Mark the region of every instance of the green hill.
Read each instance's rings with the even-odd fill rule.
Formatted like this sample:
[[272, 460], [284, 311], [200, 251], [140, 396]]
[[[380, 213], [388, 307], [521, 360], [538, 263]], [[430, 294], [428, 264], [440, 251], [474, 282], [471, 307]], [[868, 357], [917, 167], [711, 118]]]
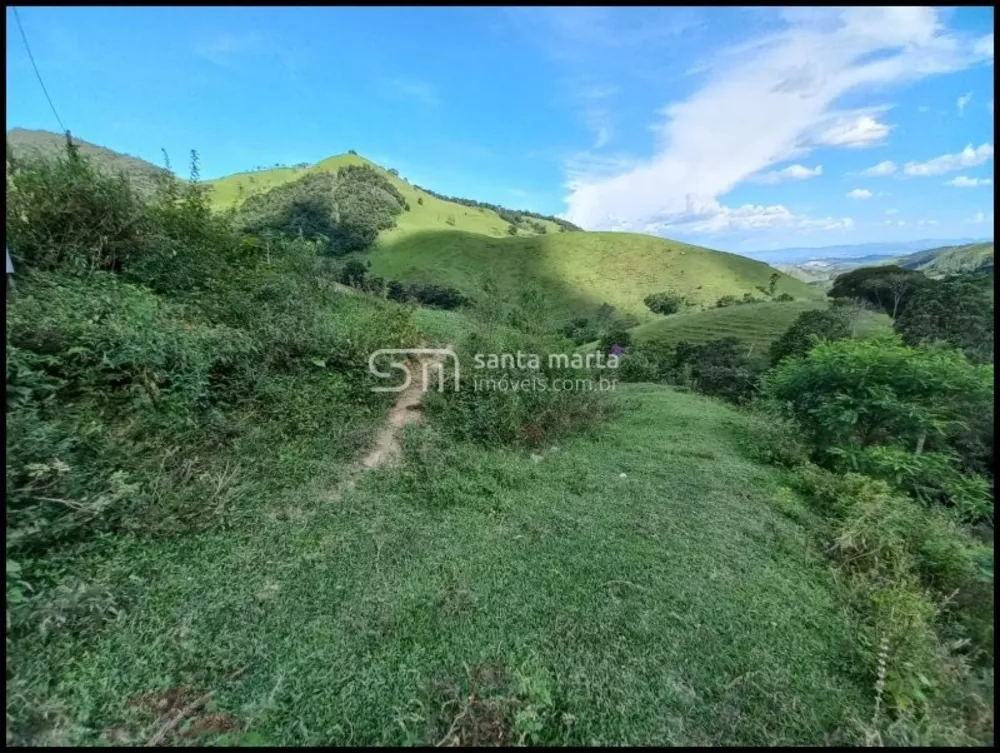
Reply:
[[[96, 165], [108, 171], [124, 173], [141, 194], [148, 195], [154, 190], [156, 177], [166, 173], [165, 169], [135, 157], [116, 152], [110, 149], [87, 142], [74, 136], [73, 141], [79, 148], [79, 153], [91, 159]], [[14, 157], [34, 155], [49, 157], [64, 153], [66, 146], [66, 139], [64, 135], [42, 130], [32, 130], [20, 128], [14, 128], [6, 133], [7, 143]]]
[[[215, 208], [222, 209], [239, 205], [251, 194], [265, 191], [315, 172], [335, 172], [348, 165], [363, 165], [376, 169], [388, 178], [403, 196], [410, 208], [397, 219], [397, 226], [384, 234], [385, 238], [395, 238], [426, 230], [456, 230], [496, 237], [509, 237], [510, 223], [491, 209], [467, 206], [443, 200], [414, 186], [406, 180], [359, 155], [344, 154], [328, 158], [308, 167], [282, 167], [254, 172], [240, 173], [207, 183], [211, 188], [210, 200]], [[545, 227], [546, 233], [558, 233], [561, 229], [554, 221], [531, 219]], [[535, 235], [540, 234], [525, 223], [518, 228], [519, 234]]]
[[[682, 293], [698, 305], [708, 306], [724, 295], [760, 294], [756, 286], [766, 286], [773, 269], [764, 263], [744, 257], [645, 235], [614, 232], [583, 232], [555, 233], [531, 237], [496, 237], [460, 230], [415, 232], [403, 227], [384, 235], [370, 256], [373, 273], [390, 279], [450, 285], [475, 296], [487, 277], [511, 297], [533, 286], [542, 293], [547, 310], [554, 316], [563, 317], [593, 309], [605, 303], [647, 321], [655, 316], [642, 303], [645, 295], [670, 289]], [[776, 289], [802, 299], [823, 301], [822, 291], [782, 274]]]
[[[819, 300], [788, 302], [765, 302], [677, 314], [632, 329], [633, 337], [639, 342], [649, 341], [673, 345], [683, 340], [700, 343], [729, 336], [735, 336], [757, 348], [765, 348], [787, 330], [799, 314], [807, 310], [825, 308], [825, 304]], [[864, 312], [857, 322], [858, 334], [863, 336], [891, 328], [891, 321], [887, 315]]]
[[993, 269], [994, 242], [979, 243], [930, 249], [898, 258], [886, 263], [894, 263], [904, 268], [918, 270], [933, 276]]

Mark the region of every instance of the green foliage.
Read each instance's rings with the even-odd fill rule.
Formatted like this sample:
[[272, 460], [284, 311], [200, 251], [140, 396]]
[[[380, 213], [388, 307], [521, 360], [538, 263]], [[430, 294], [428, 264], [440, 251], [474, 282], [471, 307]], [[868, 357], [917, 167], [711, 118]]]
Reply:
[[124, 175], [110, 175], [96, 168], [90, 161], [73, 150], [68, 150], [52, 159], [21, 159], [8, 174], [6, 216], [7, 243], [18, 271], [25, 267], [49, 270], [67, 266], [78, 271], [121, 269], [146, 243], [146, 210]]
[[718, 308], [722, 308], [742, 303], [742, 300], [736, 297], [735, 295], [728, 294], [718, 298], [714, 305]]
[[904, 269], [896, 265], [885, 265], [873, 267], [862, 267], [842, 274], [836, 277], [828, 293], [830, 298], [845, 298], [862, 300], [877, 307], [894, 318], [903, 312], [909, 299], [928, 279], [919, 271]]
[[577, 344], [582, 344], [595, 340], [599, 334], [597, 328], [588, 317], [578, 316], [573, 318], [560, 329], [561, 334], [562, 334]]
[[622, 348], [628, 348], [632, 342], [632, 337], [628, 329], [616, 326], [611, 326], [601, 337], [598, 344], [599, 351], [606, 354], [616, 345]]
[[494, 204], [440, 194], [429, 189], [414, 185], [415, 188], [440, 200], [473, 208], [489, 209], [493, 211], [512, 226], [520, 225], [525, 217], [531, 217], [536, 219], [549, 221], [558, 225], [561, 231], [581, 231], [579, 227], [563, 219], [524, 210], [510, 210]]
[[794, 296], [786, 292], [783, 292], [775, 298], [776, 301], [781, 302], [790, 302], [795, 300]]
[[[68, 197], [59, 214], [43, 194], [15, 191], [16, 221], [31, 232], [12, 231], [12, 245], [25, 251], [17, 298], [8, 303], [6, 324], [7, 448], [6, 484], [8, 553], [38, 556], [94, 544], [116, 529], [149, 536], [216, 525], [226, 516], [245, 475], [227, 464], [227, 447], [252, 430], [240, 417], [255, 414], [254, 426], [268, 427], [275, 442], [286, 432], [322, 432], [356, 425], [345, 405], [361, 415], [379, 400], [368, 389], [366, 355], [375, 348], [412, 342], [415, 335], [407, 313], [393, 306], [333, 294], [318, 276], [317, 247], [305, 241], [270, 241], [267, 250], [243, 238], [224, 216], [211, 215], [197, 180], [183, 186], [164, 180], [151, 204], [129, 195], [78, 156], [71, 154], [56, 161], [19, 161], [13, 180], [25, 186], [51, 185], [53, 195]], [[107, 216], [133, 215], [135, 236], [111, 237], [97, 253], [86, 245], [106, 231]], [[352, 453], [358, 440], [349, 428], [343, 438], [330, 443], [327, 452]], [[52, 223], [46, 236], [63, 239], [53, 246], [39, 243], [43, 223]], [[193, 154], [192, 174], [197, 179], [197, 159]]]
[[992, 363], [994, 353], [994, 304], [992, 294], [972, 277], [958, 277], [937, 281], [929, 281], [914, 292], [902, 314], [896, 319], [895, 328], [905, 343], [912, 345], [940, 341], [962, 350], [970, 360], [981, 363]]
[[346, 165], [335, 176], [328, 172], [309, 173], [293, 181], [279, 185], [264, 193], [249, 197], [240, 208], [238, 213], [240, 225], [246, 233], [261, 236], [271, 233], [286, 237], [319, 240], [328, 245], [330, 253], [339, 255], [365, 250], [374, 244], [379, 232], [394, 227], [396, 217], [404, 210], [405, 201], [395, 186], [377, 171], [365, 165]]
[[518, 232], [516, 225], [510, 224], [507, 229], [507, 234], [511, 236], [516, 236]]
[[813, 310], [802, 312], [783, 335], [771, 344], [769, 354], [770, 364], [775, 365], [785, 358], [804, 355], [820, 340], [835, 340], [849, 337], [851, 332], [848, 318], [844, 312], [836, 309], [828, 310]]
[[420, 205], [422, 206], [424, 202], [423, 201], [423, 197], [418, 197], [417, 201], [418, 205]]
[[[553, 439], [606, 420], [613, 411], [610, 391], [600, 391], [598, 381], [602, 377], [609, 380], [615, 376], [612, 369], [607, 373], [561, 367], [550, 362], [549, 353], [560, 353], [561, 340], [549, 337], [529, 336], [522, 332], [492, 327], [487, 324], [469, 333], [455, 348], [459, 356], [463, 387], [460, 391], [428, 392], [424, 401], [427, 410], [451, 437], [492, 446], [514, 444], [538, 446]], [[492, 354], [515, 353], [519, 351], [539, 355], [538, 369], [530, 366], [496, 369], [478, 368], [473, 354]], [[474, 384], [477, 379], [492, 380], [491, 384], [479, 389]], [[565, 380], [581, 380], [579, 389], [569, 388]]]
[[970, 417], [983, 410], [992, 411], [992, 367], [972, 365], [958, 352], [942, 349], [914, 349], [889, 336], [866, 340], [843, 340], [819, 343], [804, 357], [785, 360], [766, 377], [764, 394], [787, 406], [821, 456], [831, 448], [867, 447], [875, 444], [908, 446], [925, 450], [946, 449], [949, 430], [968, 422]]
[[648, 295], [643, 300], [646, 306], [654, 313], [664, 315], [672, 314], [677, 312], [686, 305], [686, 299], [681, 295], [669, 292], [661, 292]]
[[416, 283], [403, 283], [396, 281], [390, 281], [388, 285], [387, 296], [390, 300], [394, 300], [402, 302], [413, 301], [423, 305], [449, 310], [456, 309], [469, 304], [469, 300], [457, 290], [451, 287]]
[[617, 374], [620, 381], [629, 383], [656, 382], [660, 380], [660, 369], [658, 363], [641, 349], [630, 349], [627, 353], [621, 356]]
[[669, 380], [688, 386], [694, 390], [738, 404], [746, 403], [756, 394], [760, 377], [760, 365], [751, 359], [747, 347], [738, 338], [728, 337], [699, 344], [683, 341], [677, 344], [668, 366]]

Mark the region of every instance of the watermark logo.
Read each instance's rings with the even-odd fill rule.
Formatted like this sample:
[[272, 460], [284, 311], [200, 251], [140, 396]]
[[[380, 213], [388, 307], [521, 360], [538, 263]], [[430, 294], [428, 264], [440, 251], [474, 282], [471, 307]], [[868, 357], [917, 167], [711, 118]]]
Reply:
[[380, 349], [370, 354], [368, 361], [369, 373], [381, 379], [392, 378], [392, 371], [381, 372], [375, 362], [382, 356], [395, 356], [401, 359], [388, 362], [389, 368], [403, 372], [405, 379], [401, 385], [393, 386], [372, 386], [372, 392], [401, 392], [407, 389], [412, 381], [411, 365], [409, 361], [415, 360], [421, 365], [422, 381], [421, 389], [425, 392], [429, 390], [431, 369], [437, 369], [438, 392], [442, 392], [447, 381], [445, 366], [449, 359], [454, 363], [454, 390], [460, 390], [460, 369], [457, 355], [452, 349], [415, 348], [411, 349]]

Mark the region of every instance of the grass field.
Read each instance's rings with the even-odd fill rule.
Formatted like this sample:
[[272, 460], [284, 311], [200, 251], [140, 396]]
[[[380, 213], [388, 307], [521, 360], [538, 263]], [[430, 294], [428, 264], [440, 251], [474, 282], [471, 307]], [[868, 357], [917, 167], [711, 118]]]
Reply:
[[[240, 514], [225, 530], [166, 539], [126, 538], [114, 543], [110, 556], [79, 564], [93, 586], [111, 593], [122, 614], [99, 632], [64, 631], [7, 646], [22, 682], [7, 711], [36, 708], [35, 743], [145, 743], [162, 723], [164, 713], [212, 691], [201, 722], [168, 733], [165, 743], [223, 743], [225, 730], [248, 729], [247, 742], [299, 745], [436, 744], [456, 733], [464, 740], [521, 740], [546, 744], [812, 744], [857, 742], [851, 719], [871, 716], [871, 700], [850, 652], [854, 628], [836, 604], [830, 570], [805, 531], [773, 507], [783, 480], [778, 472], [747, 459], [740, 443], [742, 415], [718, 402], [665, 388], [632, 386], [619, 394], [631, 406], [617, 421], [543, 452], [541, 461], [514, 450], [490, 450], [436, 441], [432, 426], [413, 427], [406, 439], [408, 461], [401, 468], [370, 473], [340, 499], [330, 498], [341, 468], [335, 464], [305, 486], [240, 500]], [[467, 702], [474, 682], [478, 700]]]
[[[647, 294], [670, 289], [683, 293], [696, 302], [707, 306], [725, 294], [740, 295], [748, 291], [760, 296], [757, 285], [766, 286], [773, 270], [766, 264], [743, 257], [644, 235], [612, 232], [561, 233], [527, 238], [491, 238], [466, 232], [425, 232], [384, 239], [370, 255], [373, 273], [393, 279], [451, 285], [469, 293], [478, 293], [484, 279], [491, 279], [503, 295], [514, 297], [532, 288], [539, 290], [552, 317], [564, 318], [575, 312], [588, 312], [605, 302], [648, 321], [654, 317], [642, 301]], [[783, 275], [776, 291], [811, 300], [823, 300], [823, 292]]]
[[[766, 302], [684, 313], [661, 318], [657, 321], [642, 325], [631, 331], [637, 342], [651, 341], [674, 345], [682, 340], [698, 343], [729, 336], [734, 336], [758, 348], [765, 349], [786, 330], [802, 311], [825, 308], [826, 304], [822, 301]], [[862, 337], [881, 331], [891, 330], [891, 319], [885, 315], [865, 312], [857, 321], [857, 334]]]

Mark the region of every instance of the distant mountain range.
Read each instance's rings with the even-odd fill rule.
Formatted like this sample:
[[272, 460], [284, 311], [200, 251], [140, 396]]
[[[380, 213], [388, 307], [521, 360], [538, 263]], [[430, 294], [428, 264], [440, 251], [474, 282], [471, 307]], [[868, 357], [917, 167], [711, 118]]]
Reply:
[[958, 239], [925, 239], [910, 241], [841, 245], [807, 248], [786, 248], [746, 253], [749, 257], [770, 263], [795, 264], [815, 260], [852, 260], [861, 264], [866, 261], [870, 263], [880, 259], [899, 257], [921, 251], [981, 243], [992, 243], [993, 238], [960, 238]]
[[894, 264], [907, 269], [919, 270], [930, 276], [938, 276], [965, 272], [993, 270], [994, 243], [990, 241], [959, 244], [931, 248], [903, 255], [883, 254], [870, 254], [863, 256], [814, 259], [796, 264], [772, 264], [777, 268], [789, 275], [805, 282], [823, 286], [830, 283], [834, 277], [846, 271], [860, 267]]

